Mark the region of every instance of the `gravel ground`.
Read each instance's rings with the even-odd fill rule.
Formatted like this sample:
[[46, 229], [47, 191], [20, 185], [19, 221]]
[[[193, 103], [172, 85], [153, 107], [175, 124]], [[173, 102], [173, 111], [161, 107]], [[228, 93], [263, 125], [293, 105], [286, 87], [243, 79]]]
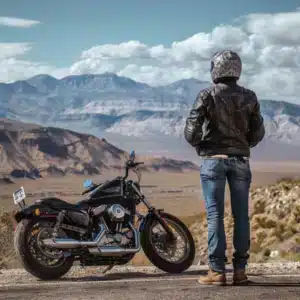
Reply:
[[[110, 278], [128, 278], [145, 277], [170, 276], [154, 267], [134, 267], [130, 266], [122, 267], [116, 267], [104, 275], [101, 272], [105, 269], [102, 267], [76, 267], [71, 268], [71, 271], [63, 277], [66, 279], [80, 280], [86, 278], [97, 278], [101, 277]], [[300, 275], [300, 262], [291, 262], [287, 263], [271, 263], [253, 264], [249, 264], [247, 271], [248, 275], [287, 275], [296, 274]], [[12, 282], [16, 284], [31, 283], [39, 281], [22, 269], [13, 269], [11, 270], [4, 270], [0, 271], [0, 285], [10, 284]], [[190, 274], [197, 274], [208, 270], [208, 266], [202, 265], [204, 266], [193, 266], [185, 273]], [[232, 272], [232, 268], [227, 268], [228, 272]]]
[[200, 273], [207, 270], [207, 266], [193, 267], [186, 272], [176, 276], [164, 273], [150, 267], [129, 267], [115, 268], [104, 277], [101, 273], [101, 268], [82, 268], [74, 267], [62, 280], [43, 282], [29, 276], [24, 270], [13, 270], [3, 271], [0, 277], [0, 300], [11, 300], [15, 299], [30, 300], [62, 299], [67, 300], [105, 299], [114, 300], [124, 299], [145, 300], [190, 300], [194, 299], [201, 300], [227, 300], [232, 299], [255, 300], [259, 299], [264, 300], [300, 300], [300, 263], [278, 263], [276, 264], [254, 264], [249, 266], [249, 277], [252, 282], [247, 286], [236, 287], [231, 285], [232, 275], [228, 269], [228, 286], [224, 287], [204, 286], [198, 284], [197, 279]]

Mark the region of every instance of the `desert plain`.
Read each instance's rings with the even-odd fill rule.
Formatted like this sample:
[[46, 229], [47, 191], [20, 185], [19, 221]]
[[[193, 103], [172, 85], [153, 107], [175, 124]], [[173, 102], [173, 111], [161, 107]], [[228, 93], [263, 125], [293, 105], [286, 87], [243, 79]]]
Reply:
[[[200, 181], [199, 172], [195, 171], [190, 171], [177, 173], [161, 171], [159, 172], [142, 172], [141, 188], [150, 202], [154, 205], [180, 217], [187, 217], [199, 214], [204, 210], [204, 204]], [[14, 183], [10, 184], [1, 183], [0, 188], [0, 207], [2, 211], [11, 211], [17, 208], [13, 202], [12, 193], [21, 186], [24, 187], [27, 197], [26, 202], [29, 204], [42, 197], [53, 196], [60, 198], [69, 202], [74, 203], [85, 198], [81, 194], [83, 190], [83, 180], [90, 179], [96, 183], [102, 182], [111, 178], [118, 176], [123, 175], [123, 171], [117, 172], [114, 171], [95, 176], [74, 175], [53, 177], [47, 177], [34, 180], [28, 179], [14, 179]], [[265, 186], [284, 178], [296, 179], [300, 177], [300, 161], [278, 162], [250, 162], [252, 173], [252, 187]], [[229, 192], [227, 185], [226, 190], [226, 204], [229, 204]], [[135, 174], [131, 174], [130, 178], [135, 179]]]

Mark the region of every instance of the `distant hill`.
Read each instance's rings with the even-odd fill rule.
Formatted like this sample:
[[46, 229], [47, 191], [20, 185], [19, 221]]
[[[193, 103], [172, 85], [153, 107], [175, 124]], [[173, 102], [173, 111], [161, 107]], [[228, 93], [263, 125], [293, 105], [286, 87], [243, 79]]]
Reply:
[[[10, 175], [14, 177], [35, 177], [51, 175], [82, 174], [99, 174], [106, 170], [118, 170], [124, 167], [124, 163], [128, 157], [127, 152], [114, 146], [104, 139], [100, 139], [94, 136], [63, 129], [51, 127], [43, 127], [38, 125], [19, 122], [6, 119], [0, 119], [0, 174]], [[152, 171], [157, 171], [162, 170], [174, 172], [197, 169], [197, 166], [187, 161], [179, 161], [170, 159], [163, 157], [157, 158], [136, 156], [145, 161], [145, 170]]]

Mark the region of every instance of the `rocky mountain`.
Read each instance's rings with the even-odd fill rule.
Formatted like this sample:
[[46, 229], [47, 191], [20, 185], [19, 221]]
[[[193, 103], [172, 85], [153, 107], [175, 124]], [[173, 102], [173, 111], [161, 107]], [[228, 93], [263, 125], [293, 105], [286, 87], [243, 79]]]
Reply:
[[[94, 136], [53, 127], [43, 127], [38, 125], [23, 123], [6, 119], [0, 119], [0, 173], [17, 177], [38, 177], [48, 175], [63, 175], [71, 173], [80, 174], [99, 174], [107, 170], [119, 170], [124, 167], [124, 163], [128, 157], [127, 152], [114, 146], [104, 139], [100, 139]], [[145, 162], [144, 170], [149, 171], [157, 171], [161, 170], [175, 172], [198, 169], [196, 165], [188, 161], [179, 161], [162, 157], [149, 157], [137, 156], [137, 160], [141, 160]]]
[[[149, 151], [157, 150], [162, 144], [157, 142], [163, 138], [174, 139], [183, 139], [182, 135], [186, 117], [199, 90], [211, 84], [195, 79], [181, 80], [166, 86], [153, 87], [133, 80], [110, 73], [97, 75], [90, 74], [86, 75], [69, 76], [59, 80], [47, 75], [39, 75], [24, 81], [20, 81], [8, 84], [0, 84], [0, 117], [74, 130], [84, 133], [89, 133], [110, 139], [117, 135], [116, 141], [121, 141], [128, 137], [133, 137], [132, 142], [137, 142], [141, 138], [148, 137], [153, 143], [147, 147]], [[295, 156], [300, 145], [300, 105], [270, 100], [260, 100], [267, 131], [266, 140], [280, 148], [288, 149]], [[283, 152], [278, 150], [275, 159], [284, 158]], [[265, 152], [274, 151], [269, 146]], [[168, 150], [171, 154], [175, 147], [171, 147]]]

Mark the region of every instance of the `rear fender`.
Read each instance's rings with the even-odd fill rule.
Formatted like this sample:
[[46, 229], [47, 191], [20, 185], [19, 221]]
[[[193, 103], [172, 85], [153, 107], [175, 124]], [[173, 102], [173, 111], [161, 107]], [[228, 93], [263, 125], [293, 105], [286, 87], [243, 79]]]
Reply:
[[58, 210], [54, 210], [44, 205], [36, 204], [34, 204], [21, 210], [17, 212], [14, 216], [15, 219], [18, 224], [22, 219], [28, 219], [33, 217], [48, 218], [56, 218], [59, 212]]

